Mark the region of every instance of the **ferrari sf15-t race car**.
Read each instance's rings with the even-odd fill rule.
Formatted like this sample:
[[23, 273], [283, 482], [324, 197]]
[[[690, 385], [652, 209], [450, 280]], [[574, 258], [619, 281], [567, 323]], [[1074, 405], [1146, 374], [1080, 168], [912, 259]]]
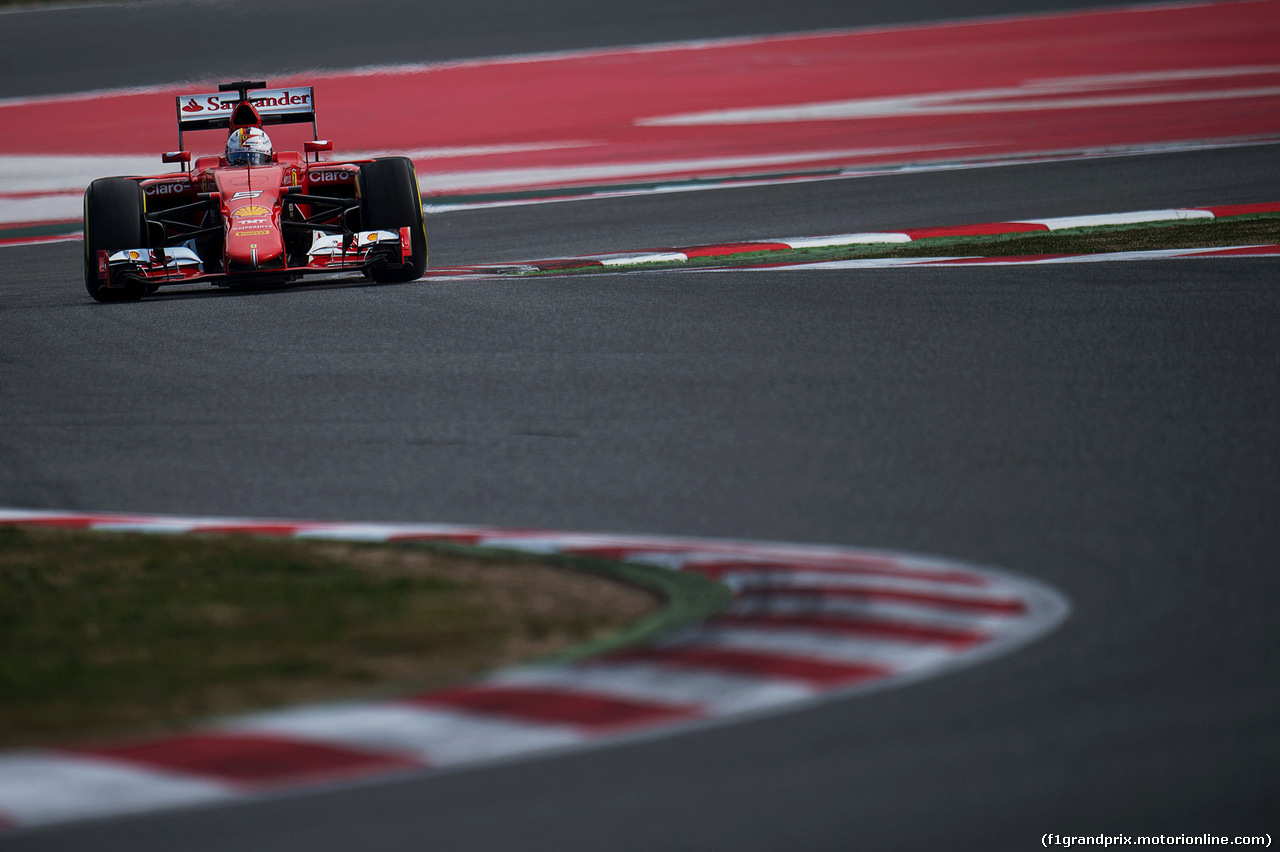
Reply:
[[[185, 132], [217, 129], [231, 132], [224, 155], [193, 158], [187, 149], [164, 153], [161, 161], [180, 164], [180, 172], [146, 177], [106, 177], [91, 182], [84, 196], [85, 283], [89, 295], [102, 302], [137, 300], [165, 285], [204, 282], [221, 285], [291, 281], [302, 275], [352, 271], [378, 282], [408, 282], [424, 275], [428, 254], [421, 199], [412, 161], [402, 157], [319, 162], [320, 152], [333, 150], [332, 142], [317, 138], [313, 88], [266, 89], [266, 83], [245, 81], [220, 85], [219, 92], [177, 97], [179, 149]], [[274, 152], [263, 125], [311, 123], [313, 140], [304, 142], [304, 152]]]

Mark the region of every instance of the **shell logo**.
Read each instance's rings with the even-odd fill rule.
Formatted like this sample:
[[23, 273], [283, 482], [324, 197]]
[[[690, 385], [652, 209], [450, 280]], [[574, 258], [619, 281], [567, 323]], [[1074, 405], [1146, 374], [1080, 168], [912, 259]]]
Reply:
[[140, 253], [136, 251], [129, 251], [129, 258], [132, 260], [137, 260], [141, 259]]
[[242, 217], [263, 216], [267, 216], [271, 215], [271, 211], [265, 207], [257, 205], [245, 205], [232, 212], [231, 215], [238, 218]]

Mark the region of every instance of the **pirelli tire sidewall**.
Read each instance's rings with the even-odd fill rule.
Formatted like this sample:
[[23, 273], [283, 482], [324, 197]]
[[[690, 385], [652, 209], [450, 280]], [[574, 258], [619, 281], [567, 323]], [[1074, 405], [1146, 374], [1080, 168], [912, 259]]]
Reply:
[[404, 226], [410, 229], [412, 253], [408, 263], [403, 266], [378, 269], [371, 273], [372, 280], [383, 283], [412, 281], [422, 276], [427, 268], [428, 252], [422, 203], [414, 167], [411, 160], [402, 156], [376, 159], [359, 167], [357, 182], [363, 228], [367, 230], [398, 230]]
[[91, 297], [100, 302], [133, 301], [141, 298], [147, 291], [142, 284], [109, 289], [98, 280], [97, 254], [101, 249], [109, 252], [146, 247], [148, 243], [145, 216], [145, 199], [142, 187], [137, 181], [121, 177], [95, 179], [86, 190], [84, 197], [84, 253], [86, 290]]

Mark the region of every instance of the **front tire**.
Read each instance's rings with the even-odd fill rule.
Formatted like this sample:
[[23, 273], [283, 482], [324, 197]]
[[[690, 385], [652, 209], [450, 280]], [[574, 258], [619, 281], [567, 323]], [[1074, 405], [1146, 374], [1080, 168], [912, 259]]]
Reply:
[[123, 287], [109, 288], [98, 277], [97, 253], [101, 250], [112, 252], [146, 247], [148, 243], [145, 215], [145, 202], [142, 187], [135, 181], [120, 177], [95, 179], [87, 188], [84, 198], [84, 224], [85, 280], [87, 293], [95, 300], [101, 302], [136, 301], [146, 294], [146, 285], [132, 284]]
[[412, 251], [408, 262], [404, 266], [376, 268], [369, 273], [373, 280], [380, 283], [408, 282], [420, 278], [427, 268], [428, 251], [421, 197], [412, 161], [402, 157], [377, 159], [360, 167], [357, 180], [363, 228], [367, 230], [386, 230], [397, 231], [403, 227], [409, 227]]

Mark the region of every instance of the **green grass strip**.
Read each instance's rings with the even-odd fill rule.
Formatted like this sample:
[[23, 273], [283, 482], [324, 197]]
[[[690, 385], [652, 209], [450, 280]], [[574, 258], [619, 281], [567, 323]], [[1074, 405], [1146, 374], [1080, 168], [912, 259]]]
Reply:
[[926, 238], [907, 243], [882, 243], [766, 251], [655, 262], [603, 268], [597, 265], [553, 270], [513, 273], [527, 275], [582, 274], [636, 270], [743, 267], [778, 264], [809, 263], [857, 259], [950, 257], [994, 257], [1089, 254], [1168, 249], [1223, 247], [1245, 245], [1280, 244], [1280, 213], [1267, 213], [1213, 220], [1180, 220], [1176, 222], [1079, 228], [1048, 232]]
[[0, 239], [15, 239], [50, 236], [67, 236], [80, 233], [83, 229], [82, 222], [76, 221], [75, 222], [55, 223], [32, 226], [14, 227], [7, 227], [0, 226]]
[[441, 544], [379, 544], [251, 537], [92, 532], [0, 526], [0, 747], [56, 742], [72, 738], [136, 735], [182, 727], [199, 719], [315, 700], [388, 696], [438, 687], [501, 667], [539, 661], [567, 662], [640, 642], [715, 614], [729, 598], [726, 587], [697, 575], [603, 560]]
[[727, 586], [696, 573], [677, 571], [650, 565], [557, 554], [544, 555], [497, 548], [479, 548], [445, 544], [429, 543], [422, 546], [440, 551], [507, 559], [537, 561], [564, 569], [581, 572], [648, 591], [665, 601], [655, 614], [612, 633], [539, 660], [547, 664], [562, 664], [600, 655], [653, 640], [660, 636], [706, 620], [723, 610], [730, 600], [731, 592]]

